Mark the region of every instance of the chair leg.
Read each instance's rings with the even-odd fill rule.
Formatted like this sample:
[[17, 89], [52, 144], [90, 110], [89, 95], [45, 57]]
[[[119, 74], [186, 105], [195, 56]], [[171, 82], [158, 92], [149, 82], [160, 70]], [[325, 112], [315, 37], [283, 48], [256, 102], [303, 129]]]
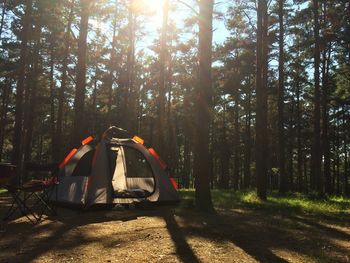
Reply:
[[[22, 215], [26, 216], [29, 221], [33, 224], [39, 223], [42, 217], [46, 210], [48, 210], [53, 214], [51, 215], [56, 215], [57, 213], [55, 208], [49, 204], [50, 198], [53, 193], [52, 188], [47, 188], [49, 189], [45, 189], [38, 191], [20, 191], [22, 190], [11, 191], [11, 194], [13, 201], [10, 208], [7, 211], [5, 215], [1, 221], [6, 221], [15, 213], [18, 208]], [[35, 200], [29, 200], [33, 197], [35, 197]]]
[[2, 221], [5, 221], [13, 215], [13, 214], [18, 208], [19, 207], [15, 206], [16, 202], [14, 199], [13, 201], [10, 208], [7, 211], [2, 219]]
[[19, 209], [23, 215], [23, 210], [20, 204], [19, 199], [20, 192], [18, 191], [13, 192], [11, 191], [10, 193], [12, 197], [13, 200], [11, 205], [9, 209], [7, 211], [2, 219], [4, 221], [8, 220], [15, 212], [15, 211]]

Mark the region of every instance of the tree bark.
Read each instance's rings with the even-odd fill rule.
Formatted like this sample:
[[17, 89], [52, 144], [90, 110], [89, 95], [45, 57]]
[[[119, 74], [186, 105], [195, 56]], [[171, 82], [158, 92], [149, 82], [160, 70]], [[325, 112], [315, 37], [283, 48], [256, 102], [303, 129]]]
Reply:
[[245, 131], [245, 143], [244, 164], [244, 188], [249, 188], [251, 185], [251, 171], [250, 167], [251, 163], [251, 144], [252, 146], [251, 139], [251, 97], [250, 82], [250, 78], [249, 81], [249, 86], [247, 89], [247, 93], [245, 105], [246, 116]]
[[91, 128], [91, 133], [94, 134], [96, 133], [97, 129], [97, 112], [98, 114], [97, 105], [97, 93], [98, 87], [97, 83], [99, 71], [98, 64], [97, 62], [95, 65], [95, 72], [93, 80], [93, 84], [92, 101], [92, 109]]
[[31, 29], [32, 4], [32, 0], [26, 0], [26, 7], [25, 14], [23, 20], [23, 26], [21, 34], [21, 45], [19, 65], [18, 74], [18, 78], [16, 90], [15, 117], [14, 131], [12, 144], [13, 144], [12, 158], [11, 159], [12, 163], [19, 165], [18, 173], [21, 174], [21, 168], [23, 148], [22, 144], [23, 126], [23, 99], [25, 84], [26, 69], [27, 63], [27, 59], [28, 47], [27, 47], [29, 36]]
[[296, 117], [297, 141], [297, 167], [298, 183], [297, 181], [298, 187], [298, 191], [302, 193], [304, 185], [303, 176], [302, 154], [301, 137], [301, 113], [300, 92], [300, 84], [297, 78], [296, 87]]
[[55, 43], [53, 38], [57, 36], [51, 35], [50, 52], [50, 115], [51, 129], [50, 133], [51, 141], [51, 159], [53, 163], [58, 158], [54, 155], [56, 155], [57, 149], [54, 148], [56, 136], [55, 131], [55, 102], [55, 96], [56, 98], [55, 89], [54, 71], [55, 57], [55, 53], [54, 49]]
[[[32, 70], [29, 75], [26, 92], [28, 95], [29, 101], [26, 103], [27, 105], [25, 113], [24, 122], [24, 161], [25, 163], [31, 160], [33, 130], [36, 117], [35, 111], [37, 106], [37, 96], [39, 84], [38, 81], [40, 73], [40, 58], [41, 40], [42, 24], [42, 20], [40, 16], [35, 28], [34, 37], [35, 41], [34, 48], [32, 56]], [[39, 2], [38, 13], [42, 12], [41, 2]]]
[[86, 68], [87, 44], [88, 24], [90, 12], [90, 5], [91, 5], [89, 0], [81, 0], [81, 17], [79, 31], [79, 35], [77, 56], [78, 61], [76, 71], [77, 80], [76, 85], [75, 95], [74, 102], [74, 123], [71, 145], [78, 145], [83, 138], [86, 134], [86, 120], [84, 106], [85, 102], [86, 84]]
[[135, 25], [136, 19], [135, 15], [133, 11], [134, 0], [130, 0], [128, 10], [128, 40], [129, 40], [127, 52], [127, 56], [125, 76], [123, 80], [122, 100], [121, 102], [122, 108], [125, 113], [121, 115], [121, 120], [122, 128], [126, 129], [132, 133], [134, 129], [135, 116], [134, 115], [135, 110], [134, 107], [134, 92], [134, 73], [135, 51]]
[[163, 18], [161, 34], [160, 45], [160, 58], [159, 62], [160, 66], [159, 85], [158, 103], [157, 140], [158, 138], [157, 147], [161, 155], [164, 155], [165, 146], [164, 143], [165, 119], [165, 105], [166, 97], [165, 99], [166, 83], [166, 74], [167, 42], [168, 20], [169, 4], [169, 0], [165, 0], [163, 4]]
[[54, 147], [55, 151], [54, 158], [54, 162], [58, 162], [63, 158], [62, 153], [62, 147], [59, 145], [62, 145], [62, 136], [63, 116], [64, 112], [65, 94], [67, 88], [68, 72], [69, 55], [70, 47], [70, 42], [71, 26], [74, 14], [73, 10], [74, 2], [73, 0], [70, 4], [70, 9], [66, 29], [64, 37], [64, 47], [62, 64], [61, 85], [59, 90], [58, 101], [57, 121], [56, 124], [56, 137]]
[[230, 175], [229, 176], [230, 157], [229, 144], [228, 146], [227, 138], [226, 125], [227, 125], [226, 121], [227, 107], [227, 103], [225, 99], [223, 102], [223, 110], [222, 115], [223, 113], [222, 124], [222, 133], [220, 152], [220, 161], [221, 171], [219, 179], [219, 187], [222, 189], [229, 189], [230, 185], [229, 179]]
[[4, 26], [5, 17], [7, 9], [7, 0], [4, 0], [3, 3], [1, 16], [0, 29], [0, 40], [1, 38]]
[[235, 125], [234, 132], [234, 149], [235, 147], [234, 154], [234, 184], [233, 186], [235, 190], [239, 190], [240, 178], [240, 127], [239, 118], [240, 120], [239, 111], [239, 95], [240, 97], [238, 85], [236, 88], [235, 86], [235, 102], [234, 111], [235, 116], [234, 125]]
[[268, 146], [267, 137], [267, 0], [258, 0], [257, 23], [257, 64], [256, 87], [257, 98], [256, 119], [256, 166], [257, 188], [258, 197], [263, 200], [266, 200], [267, 172], [268, 151], [267, 150]]
[[116, 42], [117, 16], [118, 1], [116, 0], [115, 3], [115, 8], [113, 21], [113, 25], [112, 44], [110, 54], [109, 68], [109, 72], [107, 81], [108, 99], [107, 109], [108, 111], [108, 116], [107, 121], [109, 126], [113, 126], [112, 109], [113, 88], [114, 80], [114, 76], [116, 59], [116, 55], [115, 48], [117, 43]]
[[199, 3], [199, 52], [198, 56], [199, 60], [199, 80], [198, 85], [196, 88], [196, 131], [195, 154], [194, 172], [195, 180], [195, 192], [196, 206], [199, 210], [206, 211], [212, 211], [213, 209], [210, 190], [210, 165], [209, 142], [209, 134], [211, 121], [212, 101], [212, 81], [211, 74], [212, 52], [212, 28], [213, 6], [213, 0], [201, 0]]
[[279, 72], [278, 87], [278, 156], [279, 166], [280, 180], [279, 193], [286, 193], [288, 189], [287, 178], [285, 167], [285, 145], [284, 140], [285, 142], [284, 133], [284, 62], [284, 4], [284, 0], [279, 0], [279, 9], [278, 13], [279, 19], [279, 64], [278, 68]]
[[335, 150], [336, 155], [335, 160], [336, 170], [335, 168], [336, 186], [336, 194], [339, 195], [341, 191], [340, 188], [340, 127], [339, 122], [340, 121], [336, 120], [335, 125], [335, 146], [336, 152]]
[[343, 144], [344, 164], [343, 189], [343, 193], [345, 196], [349, 196], [350, 194], [349, 183], [348, 164], [348, 150], [347, 152], [348, 144], [348, 136], [346, 132], [345, 133], [346, 128], [348, 131], [349, 123], [346, 122], [346, 119], [349, 119], [349, 116], [345, 115], [347, 114], [345, 113], [350, 111], [347, 111], [346, 106], [342, 106], [344, 107], [344, 111], [343, 122], [344, 127]]
[[319, 71], [320, 63], [320, 37], [319, 32], [320, 28], [319, 23], [319, 0], [313, 0], [314, 29], [314, 40], [315, 44], [314, 51], [314, 116], [313, 147], [312, 155], [311, 178], [311, 189], [316, 190], [321, 196], [323, 193], [323, 188], [321, 172], [321, 146], [320, 123], [320, 69]]
[[295, 139], [294, 122], [295, 124], [294, 117], [294, 109], [295, 105], [294, 98], [292, 98], [291, 103], [290, 111], [289, 130], [289, 144], [287, 148], [287, 152], [289, 153], [288, 157], [289, 157], [287, 164], [287, 168], [288, 172], [287, 174], [289, 178], [287, 181], [288, 187], [289, 185], [288, 190], [294, 191], [294, 158], [293, 154]]
[[7, 126], [8, 118], [8, 113], [10, 100], [11, 90], [11, 82], [12, 81], [7, 78], [6, 78], [2, 86], [3, 87], [3, 91], [1, 92], [2, 96], [1, 95], [2, 102], [0, 110], [0, 163], [2, 160], [3, 150], [5, 135]]
[[322, 96], [322, 151], [324, 158], [324, 170], [323, 168], [324, 176], [324, 188], [326, 194], [332, 194], [331, 172], [330, 151], [329, 133], [328, 130], [329, 123], [328, 102], [329, 91], [328, 90], [328, 81], [329, 67], [330, 61], [329, 61], [331, 50], [331, 44], [329, 44], [328, 50], [325, 48], [322, 53], [322, 87], [323, 91]]

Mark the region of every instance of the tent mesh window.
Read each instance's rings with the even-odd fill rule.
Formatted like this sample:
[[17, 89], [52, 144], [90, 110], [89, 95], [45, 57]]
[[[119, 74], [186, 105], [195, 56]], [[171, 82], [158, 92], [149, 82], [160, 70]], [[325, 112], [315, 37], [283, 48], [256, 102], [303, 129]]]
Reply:
[[124, 147], [125, 158], [126, 168], [126, 177], [133, 178], [154, 178], [153, 174], [152, 169], [150, 165], [147, 161], [143, 154], [137, 150], [134, 149], [129, 147]]
[[86, 176], [84, 177], [90, 176], [92, 167], [91, 165], [94, 153], [94, 151], [89, 151], [79, 160], [77, 165], [73, 172], [72, 176]]

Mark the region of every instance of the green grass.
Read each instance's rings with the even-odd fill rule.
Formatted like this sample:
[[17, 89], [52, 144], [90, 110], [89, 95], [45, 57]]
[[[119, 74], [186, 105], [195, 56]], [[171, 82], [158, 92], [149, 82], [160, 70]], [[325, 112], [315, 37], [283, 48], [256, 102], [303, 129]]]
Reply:
[[1, 189], [0, 187], [0, 194], [7, 192], [7, 190], [5, 189]]
[[[300, 193], [292, 193], [281, 196], [276, 192], [271, 192], [268, 196], [267, 201], [261, 201], [256, 195], [255, 191], [243, 191], [221, 190], [211, 190], [213, 203], [216, 208], [239, 208], [262, 209], [268, 211], [276, 211], [284, 213], [306, 213], [318, 215], [339, 215], [350, 216], [350, 199], [342, 197], [332, 197], [321, 199], [314, 198]], [[194, 189], [189, 189], [187, 190], [181, 190], [180, 193], [182, 199], [194, 199]]]

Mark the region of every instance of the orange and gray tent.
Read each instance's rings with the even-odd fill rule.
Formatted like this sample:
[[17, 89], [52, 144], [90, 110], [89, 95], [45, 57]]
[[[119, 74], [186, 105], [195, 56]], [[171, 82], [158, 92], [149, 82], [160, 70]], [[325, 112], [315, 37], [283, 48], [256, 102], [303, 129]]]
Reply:
[[179, 200], [177, 189], [177, 185], [175, 179], [169, 176], [166, 168], [166, 164], [162, 161], [154, 149], [145, 147], [143, 139], [137, 136], [130, 138], [116, 138], [112, 132], [120, 128], [111, 127], [104, 134], [100, 142], [96, 143], [92, 137], [86, 138], [78, 149], [73, 149], [61, 164], [58, 177], [57, 193], [54, 198], [57, 203], [62, 203], [82, 206], [88, 208], [94, 205], [103, 204], [127, 204], [145, 201], [156, 202], [175, 202]]

